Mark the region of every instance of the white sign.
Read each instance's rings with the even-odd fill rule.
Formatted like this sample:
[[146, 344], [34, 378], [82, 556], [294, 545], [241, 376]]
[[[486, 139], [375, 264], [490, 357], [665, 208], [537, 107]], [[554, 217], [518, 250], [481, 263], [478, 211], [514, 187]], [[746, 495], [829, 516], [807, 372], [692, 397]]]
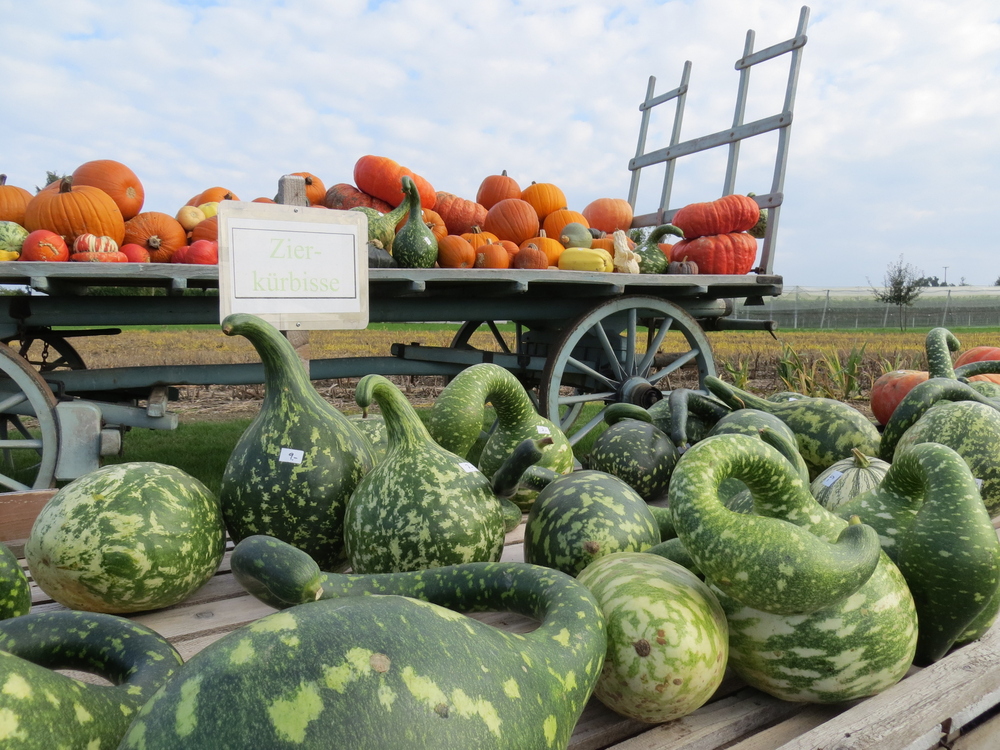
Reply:
[[298, 464], [302, 464], [304, 457], [304, 451], [290, 448], [281, 448], [279, 452], [279, 462]]
[[242, 312], [257, 315], [283, 330], [336, 329], [364, 329], [368, 323], [367, 217], [361, 212], [261, 203], [222, 201], [219, 205], [219, 271], [220, 321], [231, 313]]

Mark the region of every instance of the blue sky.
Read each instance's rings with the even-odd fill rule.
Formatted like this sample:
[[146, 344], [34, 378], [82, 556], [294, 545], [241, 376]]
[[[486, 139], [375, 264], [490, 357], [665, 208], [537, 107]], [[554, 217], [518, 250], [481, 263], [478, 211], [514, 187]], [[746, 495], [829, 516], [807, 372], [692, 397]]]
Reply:
[[[0, 0], [5, 42], [0, 51], [0, 169], [11, 183], [31, 189], [44, 183], [46, 169], [68, 173], [87, 160], [109, 157], [129, 164], [145, 184], [147, 209], [173, 213], [193, 195], [210, 186], [223, 185], [244, 199], [273, 195], [282, 173], [312, 171], [328, 184], [351, 181], [356, 158], [369, 153], [391, 157], [427, 178], [437, 188], [473, 199], [482, 178], [505, 169], [524, 186], [532, 181], [557, 183], [577, 210], [599, 196], [625, 197], [648, 76], [656, 75], [658, 93], [676, 87], [685, 59], [694, 62], [682, 139], [713, 133], [730, 126], [739, 74], [733, 68], [748, 29], [755, 29], [757, 50], [794, 36], [801, 3], [781, 0], [722, 0], [591, 2], [484, 0], [345, 0], [181, 2], [177, 0], [37, 0], [31, 3]], [[925, 274], [989, 285], [1000, 275], [996, 222], [1000, 200], [1000, 8], [994, 0], [831, 0], [813, 3], [796, 102], [775, 267], [789, 286], [860, 286], [878, 282], [899, 256]], [[719, 197], [726, 155], [721, 151], [681, 161], [675, 182], [675, 204]], [[787, 67], [784, 61], [754, 69], [747, 121], [779, 111]], [[764, 135], [744, 145], [737, 190], [768, 191], [774, 139]], [[655, 211], [662, 172], [644, 171], [638, 213]], [[666, 145], [671, 121], [666, 114], [653, 121], [648, 147]]]

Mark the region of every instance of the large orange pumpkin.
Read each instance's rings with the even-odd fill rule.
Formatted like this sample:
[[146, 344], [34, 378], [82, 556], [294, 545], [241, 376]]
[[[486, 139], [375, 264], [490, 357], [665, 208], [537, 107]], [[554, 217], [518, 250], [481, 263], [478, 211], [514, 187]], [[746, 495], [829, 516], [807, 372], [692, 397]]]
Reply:
[[551, 183], [542, 183], [532, 182], [529, 186], [523, 189], [521, 195], [522, 200], [529, 202], [535, 209], [540, 222], [544, 221], [546, 217], [555, 211], [566, 208], [567, 204], [565, 195], [559, 187]]
[[522, 191], [517, 181], [507, 175], [506, 169], [499, 175], [491, 175], [484, 178], [477, 192], [476, 202], [485, 207], [487, 211], [502, 200], [510, 198], [520, 198]]
[[536, 236], [539, 230], [539, 222], [537, 214], [533, 206], [526, 201], [516, 198], [502, 200], [489, 209], [483, 227], [484, 231], [492, 233], [500, 239], [509, 240], [519, 245], [527, 239]]
[[121, 212], [124, 221], [128, 221], [141, 211], [144, 203], [144, 188], [139, 179], [129, 167], [115, 160], [105, 159], [86, 162], [75, 169], [72, 175], [73, 185], [87, 185], [101, 189], [111, 197]]
[[697, 264], [700, 274], [746, 274], [752, 269], [757, 251], [757, 240], [745, 232], [715, 235], [702, 236], [694, 239], [685, 239], [673, 245], [670, 261], [692, 260]]
[[218, 241], [218, 215], [207, 218], [192, 229], [190, 240], [192, 243], [198, 240], [207, 240]]
[[25, 211], [28, 203], [33, 196], [29, 191], [23, 188], [6, 184], [7, 175], [0, 173], [0, 221], [11, 221], [23, 226]]
[[589, 223], [590, 227], [595, 228], [610, 235], [617, 230], [629, 231], [633, 218], [633, 209], [627, 200], [618, 198], [598, 198], [591, 202], [583, 209], [582, 213]]
[[[693, 239], [704, 236], [742, 232], [751, 229], [759, 220], [760, 210], [754, 199], [748, 196], [732, 194], [710, 202], [696, 203], [690, 204], [678, 210], [673, 216], [672, 223], [683, 231], [685, 239]], [[699, 262], [699, 269], [705, 273]]]
[[382, 213], [387, 213], [393, 209], [387, 202], [362, 191], [348, 183], [339, 183], [332, 186], [327, 190], [324, 202], [327, 208], [339, 210], [349, 210], [356, 207], [365, 207], [374, 209]]
[[470, 243], [461, 236], [450, 234], [438, 240], [438, 265], [443, 268], [469, 268], [474, 266], [476, 259], [476, 251]]
[[304, 177], [305, 183], [305, 189], [306, 197], [310, 205], [324, 204], [326, 193], [326, 188], [322, 180], [315, 175], [309, 172], [292, 172], [291, 175]]
[[415, 182], [423, 208], [435, 209], [436, 194], [433, 188], [427, 180], [387, 157], [366, 155], [359, 158], [354, 167], [354, 182], [360, 190], [383, 200], [395, 207], [402, 203], [405, 197], [402, 188], [402, 176], [409, 176]]
[[461, 235], [471, 231], [473, 227], [480, 226], [484, 223], [487, 212], [486, 208], [480, 204], [443, 191], [438, 191], [436, 195], [436, 201], [434, 209], [442, 217], [450, 234]]
[[969, 349], [959, 355], [955, 362], [955, 368], [973, 362], [996, 360], [1000, 360], [1000, 347], [988, 346], [978, 346]]
[[124, 237], [124, 221], [120, 210], [110, 196], [101, 189], [86, 185], [73, 186], [70, 178], [64, 178], [59, 181], [58, 189], [41, 191], [30, 200], [25, 210], [24, 226], [30, 232], [40, 229], [47, 229], [61, 236], [70, 244], [79, 234], [89, 233], [111, 237], [120, 247]]
[[584, 227], [589, 228], [589, 223], [585, 216], [581, 213], [576, 211], [563, 208], [549, 214], [545, 219], [542, 226], [547, 236], [556, 239], [561, 237], [563, 229], [570, 223], [578, 223], [583, 225]]
[[883, 374], [873, 383], [870, 393], [870, 404], [873, 414], [880, 424], [885, 425], [900, 402], [909, 392], [912, 388], [928, 379], [930, 374], [926, 371], [908, 370], [895, 370]]
[[145, 248], [149, 253], [151, 262], [168, 263], [176, 251], [187, 244], [187, 233], [179, 221], [164, 213], [151, 211], [140, 213], [125, 223], [125, 243], [138, 245]]

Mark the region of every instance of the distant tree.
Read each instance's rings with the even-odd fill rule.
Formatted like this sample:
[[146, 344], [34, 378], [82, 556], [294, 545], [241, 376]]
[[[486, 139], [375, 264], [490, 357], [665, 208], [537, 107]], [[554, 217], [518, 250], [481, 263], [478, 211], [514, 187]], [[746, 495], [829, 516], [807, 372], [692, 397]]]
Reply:
[[889, 265], [886, 271], [881, 289], [875, 287], [869, 282], [876, 300], [888, 304], [894, 305], [898, 308], [901, 331], [905, 329], [905, 321], [904, 308], [912, 305], [922, 292], [922, 287], [919, 282], [924, 278], [911, 265], [905, 263], [901, 254], [898, 261]]
[[915, 280], [915, 284], [920, 287], [933, 287], [952, 286], [946, 283], [942, 283], [938, 276], [931, 276], [923, 277], [923, 276]]
[[995, 286], [1000, 286], [1000, 277], [998, 277], [994, 283]]

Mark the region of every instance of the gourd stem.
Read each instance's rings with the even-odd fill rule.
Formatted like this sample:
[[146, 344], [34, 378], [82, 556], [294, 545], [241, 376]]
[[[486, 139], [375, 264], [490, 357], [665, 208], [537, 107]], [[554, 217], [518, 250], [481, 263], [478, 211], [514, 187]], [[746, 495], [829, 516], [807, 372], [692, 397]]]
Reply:
[[433, 443], [433, 439], [413, 407], [397, 387], [382, 375], [371, 374], [362, 378], [357, 385], [355, 396], [356, 403], [364, 409], [374, 401], [378, 403], [386, 424], [389, 451], [399, 448], [409, 449], [428, 443]]
[[956, 377], [951, 358], [951, 353], [959, 350], [960, 344], [957, 338], [945, 328], [937, 327], [928, 332], [925, 339], [925, 351], [928, 363], [929, 378], [948, 378], [952, 379]]
[[750, 408], [772, 413], [774, 404], [764, 399], [729, 384], [714, 376], [707, 376], [704, 380], [705, 387], [714, 395], [733, 409]]

